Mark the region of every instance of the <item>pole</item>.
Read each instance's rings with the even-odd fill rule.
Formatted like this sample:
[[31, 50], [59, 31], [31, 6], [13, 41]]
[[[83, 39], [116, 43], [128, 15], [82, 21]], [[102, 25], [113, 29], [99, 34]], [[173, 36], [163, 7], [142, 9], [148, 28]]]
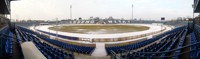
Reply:
[[72, 21], [72, 5], [70, 5], [70, 18]]
[[132, 5], [132, 21], [133, 19], [133, 3]]
[[[56, 18], [56, 29], [58, 29], [58, 18]], [[56, 38], [58, 38], [58, 30], [56, 30]]]
[[14, 28], [12, 23], [11, 20], [11, 11], [10, 13], [10, 29], [13, 33], [14, 32]]
[[194, 30], [195, 24], [194, 12], [194, 4], [192, 5], [193, 9], [193, 17], [192, 21], [193, 19], [192, 30]]

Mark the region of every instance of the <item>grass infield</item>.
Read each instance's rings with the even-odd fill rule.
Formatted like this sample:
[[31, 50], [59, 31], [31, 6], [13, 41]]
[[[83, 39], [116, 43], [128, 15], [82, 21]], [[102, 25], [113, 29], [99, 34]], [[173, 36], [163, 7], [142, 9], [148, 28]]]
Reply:
[[134, 32], [147, 30], [150, 28], [146, 26], [132, 25], [72, 25], [68, 26], [60, 26], [56, 27], [56, 26], [48, 28], [52, 30], [56, 30], [64, 32], [76, 33], [87, 34], [110, 34], [121, 33]]

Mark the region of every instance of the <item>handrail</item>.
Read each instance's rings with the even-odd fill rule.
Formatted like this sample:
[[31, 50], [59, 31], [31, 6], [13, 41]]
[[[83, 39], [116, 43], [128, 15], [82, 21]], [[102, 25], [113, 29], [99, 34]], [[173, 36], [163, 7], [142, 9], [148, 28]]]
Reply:
[[[200, 50], [200, 48], [199, 48], [195, 50], [186, 51], [176, 55], [164, 56], [154, 56], [151, 58], [166, 58], [176, 56], [180, 55], [191, 52], [192, 51]], [[149, 56], [141, 56], [136, 54], [136, 56], [143, 57], [151, 57]]]
[[[166, 51], [154, 52], [138, 52], [131, 50], [133, 51], [129, 50], [121, 49], [122, 50], [129, 51], [126, 53], [135, 53], [135, 56], [142, 57], [151, 57], [151, 55], [147, 56], [143, 56], [137, 55], [137, 53], [140, 54], [157, 54], [168, 53], [178, 50], [186, 48], [192, 46], [196, 46], [200, 44], [200, 42], [196, 42], [198, 43], [191, 44], [178, 48]], [[171, 55], [169, 56], [153, 56], [153, 58], [162, 58], [169, 57], [178, 56], [176, 55]], [[179, 55], [183, 54], [193, 51], [200, 50], [200, 48], [196, 48], [198, 49], [195, 49], [188, 51], [183, 52], [177, 55]], [[118, 55], [117, 57], [119, 57]], [[112, 50], [111, 49], [111, 51], [112, 51]], [[121, 56], [121, 55], [120, 54], [120, 56]]]
[[159, 53], [166, 53], [178, 50], [192, 46], [199, 44], [200, 44], [200, 42], [198, 42], [196, 43], [184, 46], [180, 48], [173, 49], [168, 51], [155, 52], [134, 52], [137, 53], [142, 53], [147, 54], [156, 53], [154, 54]]
[[[120, 58], [121, 59], [121, 57], [116, 55], [116, 54], [112, 49], [111, 51], [111, 55], [114, 55], [116, 58]], [[111, 57], [112, 57], [113, 56], [111, 56]]]
[[[200, 44], [200, 42], [198, 42], [196, 43], [184, 46], [180, 48], [173, 49], [168, 51], [155, 52], [137, 52], [133, 51], [129, 52], [129, 53], [133, 52], [132, 53], [144, 54], [159, 54], [172, 52], [178, 50], [192, 46], [194, 46]], [[189, 52], [191, 51], [188, 51], [184, 52], [179, 54], [179, 55], [187, 52]], [[141, 56], [142, 57], [150, 57], [148, 56]], [[200, 50], [200, 48], [196, 49], [196, 50]], [[141, 55], [138, 55], [136, 54], [136, 56], [140, 56]], [[167, 57], [172, 57], [170, 56], [164, 56]], [[194, 50], [190, 50], [193, 51], [194, 51]], [[156, 57], [155, 55], [154, 57]], [[112, 51], [112, 50], [111, 49], [111, 51]]]

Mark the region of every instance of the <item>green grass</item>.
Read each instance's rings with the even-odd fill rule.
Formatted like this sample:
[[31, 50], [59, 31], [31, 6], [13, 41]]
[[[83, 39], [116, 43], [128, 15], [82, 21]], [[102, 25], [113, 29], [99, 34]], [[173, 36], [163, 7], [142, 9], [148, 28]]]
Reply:
[[56, 26], [48, 28], [52, 30], [56, 30], [64, 32], [79, 33], [88, 34], [92, 32], [93, 33], [94, 32], [98, 32], [98, 34], [105, 34], [103, 33], [107, 34], [120, 33], [133, 32], [137, 31], [141, 31], [149, 29], [149, 27], [144, 26], [140, 26], [136, 25], [138, 26], [134, 25], [77, 25], [73, 26], [60, 26], [56, 27]]

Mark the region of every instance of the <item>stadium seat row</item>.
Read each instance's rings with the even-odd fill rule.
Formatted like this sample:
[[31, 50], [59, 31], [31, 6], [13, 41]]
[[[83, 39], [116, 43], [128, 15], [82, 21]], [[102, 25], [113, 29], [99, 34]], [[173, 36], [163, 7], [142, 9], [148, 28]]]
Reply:
[[[20, 31], [25, 31], [27, 32], [25, 33], [33, 34], [46, 41], [50, 43], [65, 49], [70, 51], [75, 52], [86, 54], [90, 54], [94, 51], [95, 47], [86, 46], [82, 46], [71, 44], [66, 43], [62, 42], [52, 39], [49, 38], [41, 35], [33, 32], [33, 31], [26, 29], [22, 27], [18, 27], [22, 30]], [[26, 34], [26, 35], [27, 35], [28, 34]]]
[[177, 28], [175, 28], [175, 29], [168, 32], [166, 32], [156, 37], [143, 41], [132, 44], [125, 45], [121, 46], [116, 46], [106, 47], [107, 54], [110, 55], [111, 54], [111, 50], [115, 52], [116, 53], [121, 53], [125, 51], [123, 50], [133, 50], [144, 46], [151, 43], [156, 41], [162, 38], [163, 37], [175, 32], [181, 30], [185, 28], [185, 26]]
[[45, 32], [47, 31], [38, 30], [38, 31], [48, 34], [55, 36], [57, 35], [59, 37], [71, 40], [78, 40], [80, 39], [76, 37], [72, 37], [61, 35], [53, 33]]

